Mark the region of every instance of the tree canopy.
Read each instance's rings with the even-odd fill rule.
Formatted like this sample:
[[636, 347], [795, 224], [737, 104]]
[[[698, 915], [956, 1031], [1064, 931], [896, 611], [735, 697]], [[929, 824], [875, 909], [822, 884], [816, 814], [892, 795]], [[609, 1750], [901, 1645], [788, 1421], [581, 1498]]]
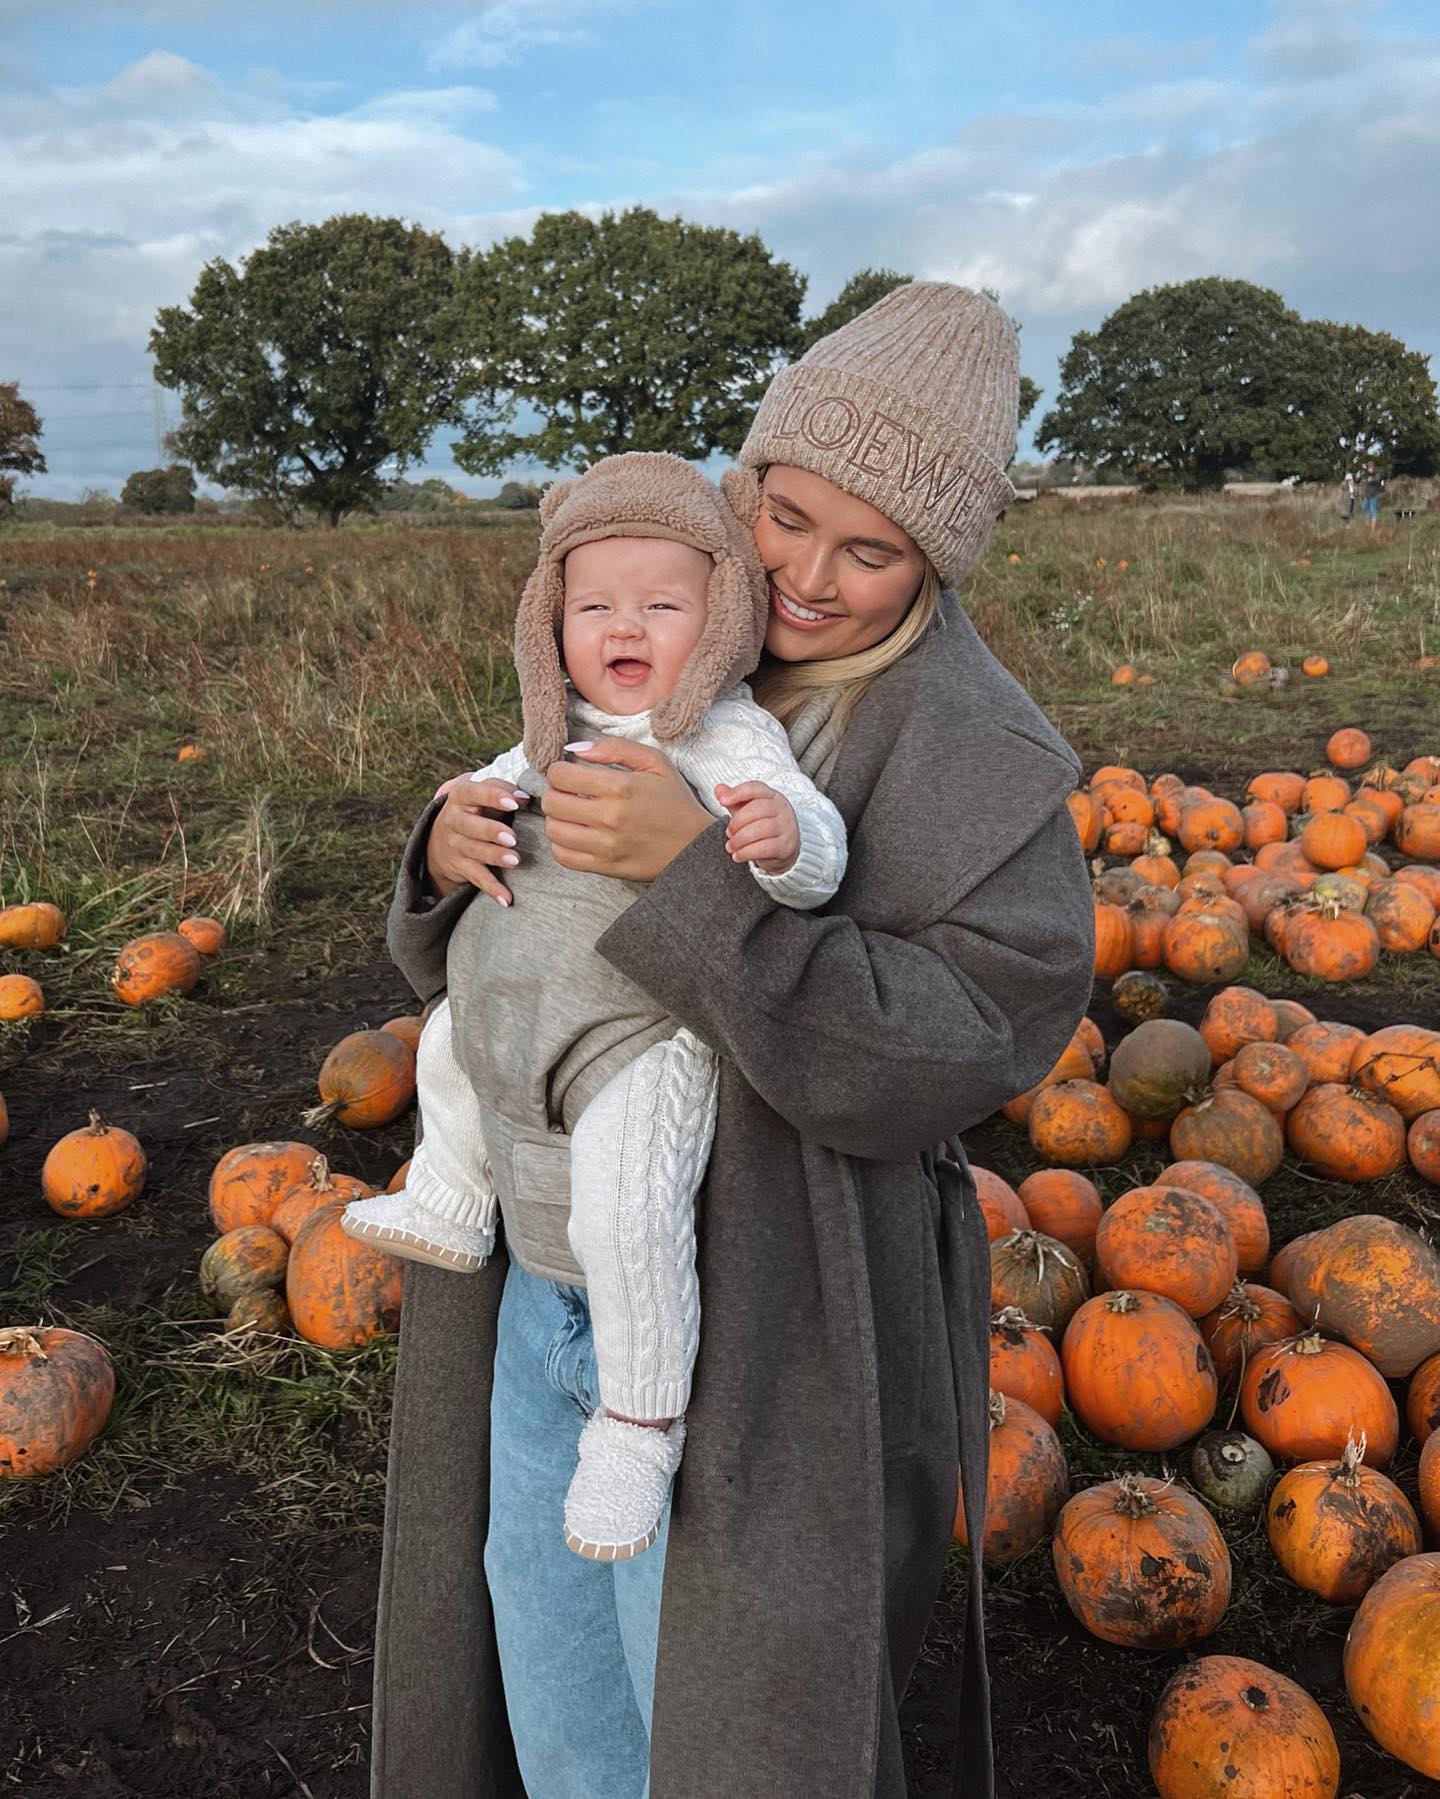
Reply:
[[466, 344], [497, 389], [507, 394], [534, 428], [474, 430], [455, 446], [456, 463], [472, 473], [495, 474], [522, 457], [546, 467], [587, 464], [621, 450], [666, 450], [691, 459], [737, 450], [771, 372], [798, 350], [805, 278], [773, 256], [758, 236], [661, 217], [644, 207], [595, 219], [573, 212], [543, 214], [528, 237], [512, 237], [475, 256], [466, 272]]
[[187, 308], [162, 308], [149, 338], [158, 382], [182, 394], [182, 422], [168, 441], [176, 454], [219, 484], [270, 501], [288, 518], [312, 508], [334, 526], [349, 511], [374, 507], [388, 482], [419, 458], [439, 425], [469, 426], [493, 409], [494, 397], [481, 366], [464, 351], [459, 298], [468, 255], [456, 256], [440, 236], [395, 219], [351, 213], [311, 225], [278, 226], [238, 271], [221, 258], [204, 266]]
[[1393, 472], [1428, 472], [1440, 452], [1435, 393], [1425, 359], [1390, 337], [1349, 326], [1305, 320], [1272, 291], [1246, 282], [1212, 277], [1145, 291], [1118, 307], [1095, 332], [1078, 332], [1061, 364], [1061, 395], [1039, 424], [1036, 447], [1057, 450], [1098, 470], [1113, 469], [1194, 489], [1218, 487], [1229, 469], [1314, 480], [1328, 480], [1371, 455]]
[[46, 472], [46, 461], [39, 447], [42, 424], [32, 405], [21, 396], [18, 382], [0, 383], [0, 513], [9, 508], [13, 502], [17, 476]]
[[193, 513], [196, 505], [194, 472], [184, 465], [171, 463], [168, 467], [136, 471], [129, 476], [121, 492], [120, 501], [124, 507], [143, 514], [156, 515]]

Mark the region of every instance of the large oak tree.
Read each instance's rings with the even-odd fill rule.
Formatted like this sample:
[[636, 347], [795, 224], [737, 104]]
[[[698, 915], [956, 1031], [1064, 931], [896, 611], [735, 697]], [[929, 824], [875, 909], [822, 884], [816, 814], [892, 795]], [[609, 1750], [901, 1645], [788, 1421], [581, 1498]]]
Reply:
[[0, 514], [9, 509], [13, 502], [17, 476], [46, 472], [46, 461], [39, 447], [42, 424], [32, 405], [22, 397], [17, 382], [0, 383]]
[[455, 254], [439, 235], [394, 219], [351, 213], [313, 225], [294, 223], [276, 228], [238, 270], [221, 258], [205, 265], [187, 307], [162, 308], [150, 337], [157, 381], [182, 395], [182, 421], [169, 440], [172, 452], [212, 479], [240, 492], [269, 499], [290, 519], [312, 509], [334, 526], [349, 511], [374, 508], [386, 486], [422, 455], [438, 426], [464, 427], [495, 413], [495, 395], [482, 367], [463, 353], [459, 297], [469, 256]]

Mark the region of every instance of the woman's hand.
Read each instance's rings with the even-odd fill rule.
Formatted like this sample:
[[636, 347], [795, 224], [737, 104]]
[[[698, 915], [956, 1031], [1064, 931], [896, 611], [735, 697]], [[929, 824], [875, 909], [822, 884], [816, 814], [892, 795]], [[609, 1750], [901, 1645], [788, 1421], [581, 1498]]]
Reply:
[[541, 800], [552, 850], [562, 866], [634, 881], [650, 881], [714, 821], [662, 751], [620, 739], [600, 738], [589, 744], [567, 746], [581, 761], [556, 761], [546, 772], [549, 785]]
[[518, 865], [515, 836], [504, 821], [530, 798], [513, 784], [492, 779], [479, 780], [463, 777], [445, 785], [446, 803], [433, 822], [426, 848], [426, 872], [431, 885], [442, 899], [467, 881], [501, 905], [511, 904], [511, 896], [503, 881], [492, 869]]

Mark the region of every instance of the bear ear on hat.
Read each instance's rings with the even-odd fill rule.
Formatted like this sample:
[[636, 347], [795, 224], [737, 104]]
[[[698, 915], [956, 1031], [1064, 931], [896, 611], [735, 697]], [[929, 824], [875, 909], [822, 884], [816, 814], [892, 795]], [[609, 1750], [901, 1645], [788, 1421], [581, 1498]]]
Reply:
[[565, 499], [573, 490], [576, 484], [574, 481], [559, 481], [549, 486], [541, 498], [540, 507], [540, 517], [542, 525], [548, 523]]
[[558, 563], [547, 557], [542, 559], [527, 581], [517, 610], [514, 640], [514, 659], [522, 696], [523, 742], [531, 767], [543, 771], [562, 754], [566, 733], [565, 681], [557, 639], [564, 606], [563, 577]]
[[723, 493], [732, 510], [743, 525], [752, 528], [758, 518], [761, 501], [760, 484], [753, 470], [734, 465], [723, 472], [720, 484]]

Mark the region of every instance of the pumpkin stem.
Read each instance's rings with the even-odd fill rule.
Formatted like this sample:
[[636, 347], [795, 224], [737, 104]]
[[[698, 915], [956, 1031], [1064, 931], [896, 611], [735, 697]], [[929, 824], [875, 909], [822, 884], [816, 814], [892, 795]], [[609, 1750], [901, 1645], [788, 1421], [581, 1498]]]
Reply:
[[46, 1360], [43, 1344], [36, 1328], [24, 1326], [14, 1326], [0, 1330], [0, 1355], [20, 1354], [28, 1358]]
[[317, 1192], [330, 1192], [334, 1184], [330, 1177], [330, 1170], [327, 1158], [323, 1154], [317, 1154], [308, 1166], [312, 1185]]
[[1310, 1356], [1322, 1354], [1325, 1347], [1325, 1340], [1318, 1330], [1311, 1330], [1292, 1340], [1290, 1347], [1292, 1353]]
[[1113, 1313], [1123, 1315], [1137, 1309], [1138, 1302], [1132, 1294], [1125, 1290], [1117, 1290], [1108, 1300], [1107, 1309]]
[[90, 1134], [97, 1136], [104, 1135], [109, 1129], [108, 1124], [102, 1115], [98, 1110], [90, 1109], [88, 1116], [88, 1126]]
[[1011, 1332], [1038, 1331], [1049, 1331], [1053, 1327], [1038, 1325], [1030, 1320], [1021, 1307], [1006, 1306], [991, 1318], [991, 1330]]
[[1220, 1311], [1221, 1321], [1239, 1317], [1247, 1326], [1258, 1322], [1262, 1315], [1261, 1307], [1246, 1291], [1243, 1283], [1237, 1280], [1231, 1289]]
[[1116, 1492], [1115, 1510], [1124, 1516], [1138, 1518], [1154, 1512], [1156, 1508], [1152, 1497], [1138, 1482], [1134, 1476], [1125, 1475], [1116, 1482]]
[[1360, 1469], [1364, 1459], [1368, 1441], [1367, 1433], [1362, 1430], [1357, 1444], [1353, 1431], [1347, 1433], [1347, 1442], [1342, 1452], [1336, 1478], [1339, 1483], [1355, 1489], [1360, 1483]]
[[349, 1102], [346, 1098], [337, 1098], [302, 1112], [302, 1122], [307, 1127], [314, 1128], [329, 1121]]
[[989, 1398], [989, 1425], [992, 1430], [1004, 1425], [1006, 1417], [1006, 1403], [1004, 1394], [995, 1390], [991, 1390]]

